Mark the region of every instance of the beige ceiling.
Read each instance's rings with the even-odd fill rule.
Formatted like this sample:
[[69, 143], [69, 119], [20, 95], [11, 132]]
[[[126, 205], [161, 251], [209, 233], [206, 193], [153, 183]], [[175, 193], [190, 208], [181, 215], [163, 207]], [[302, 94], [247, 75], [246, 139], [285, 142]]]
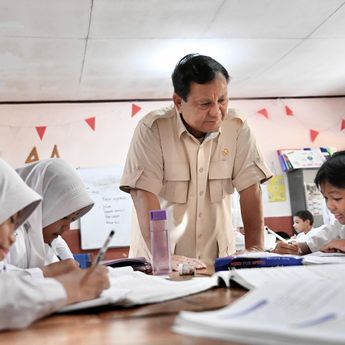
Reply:
[[187, 53], [194, 52], [210, 55], [226, 66], [233, 78], [230, 90], [231, 97], [267, 97], [345, 95], [345, 0], [81, 0], [0, 0], [0, 102], [27, 101], [150, 99], [170, 98], [172, 92], [170, 75], [176, 61]]

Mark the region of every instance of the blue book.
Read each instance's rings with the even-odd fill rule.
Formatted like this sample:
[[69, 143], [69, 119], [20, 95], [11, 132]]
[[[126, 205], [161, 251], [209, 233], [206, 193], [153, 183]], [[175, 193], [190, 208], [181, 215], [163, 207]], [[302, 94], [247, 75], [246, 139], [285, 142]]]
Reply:
[[215, 271], [226, 271], [230, 269], [239, 268], [250, 268], [265, 267], [288, 266], [294, 266], [303, 264], [303, 258], [298, 256], [284, 255], [265, 256], [261, 255], [255, 256], [251, 255], [251, 256], [241, 255], [237, 256], [230, 256], [218, 258], [215, 261]]

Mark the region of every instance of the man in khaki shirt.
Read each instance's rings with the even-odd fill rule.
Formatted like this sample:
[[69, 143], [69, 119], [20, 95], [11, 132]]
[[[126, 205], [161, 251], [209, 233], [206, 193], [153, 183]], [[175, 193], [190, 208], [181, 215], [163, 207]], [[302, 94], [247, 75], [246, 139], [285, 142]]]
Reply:
[[197, 54], [190, 54], [181, 59], [176, 66], [172, 76], [174, 88], [173, 100], [174, 105], [149, 113], [139, 123], [133, 136], [120, 186], [121, 190], [131, 193], [137, 216], [134, 220], [131, 237], [130, 256], [144, 256], [151, 259], [150, 247], [149, 210], [166, 209], [168, 213], [169, 228], [174, 269], [181, 262], [189, 262], [199, 269], [206, 264], [213, 264], [215, 257], [230, 255], [235, 252], [235, 238], [231, 218], [231, 195], [236, 187], [240, 195], [241, 209], [245, 231], [245, 245], [248, 250], [261, 250], [263, 246], [263, 217], [260, 184], [270, 178], [271, 174], [263, 161], [247, 122], [232, 110], [228, 110], [228, 82], [230, 78], [225, 68], [212, 58]]

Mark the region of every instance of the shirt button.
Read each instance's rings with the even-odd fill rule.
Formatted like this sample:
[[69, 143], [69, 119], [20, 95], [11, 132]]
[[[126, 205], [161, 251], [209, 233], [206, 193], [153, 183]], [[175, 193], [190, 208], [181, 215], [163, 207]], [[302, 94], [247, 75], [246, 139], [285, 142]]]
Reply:
[[201, 197], [204, 193], [204, 191], [200, 191], [199, 194]]
[[202, 238], [202, 234], [199, 234], [198, 237], [200, 240]]
[[202, 213], [201, 211], [198, 215], [199, 219], [200, 218], [202, 217]]
[[205, 170], [203, 168], [199, 168], [199, 173], [201, 173]]

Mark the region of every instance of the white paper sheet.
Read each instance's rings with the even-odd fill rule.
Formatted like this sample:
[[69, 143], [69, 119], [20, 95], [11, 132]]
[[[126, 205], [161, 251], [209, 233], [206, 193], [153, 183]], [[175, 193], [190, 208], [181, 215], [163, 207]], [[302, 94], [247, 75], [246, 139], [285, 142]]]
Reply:
[[81, 249], [92, 249], [101, 248], [110, 231], [114, 230], [115, 234], [110, 244], [111, 247], [121, 247], [128, 246], [130, 242], [130, 234], [132, 214], [132, 201], [130, 195], [119, 190], [119, 185], [122, 172], [122, 167], [111, 167], [107, 168], [79, 169], [78, 171], [89, 193], [95, 204], [91, 211], [81, 218]]
[[345, 282], [340, 280], [334, 281], [324, 280], [316, 277], [309, 279], [297, 279], [289, 282], [277, 280], [261, 286], [246, 295], [233, 304], [218, 311], [198, 313], [190, 312], [182, 312], [176, 319], [173, 330], [184, 334], [242, 342], [249, 344], [311, 344], [315, 345], [322, 344], [345, 344], [345, 300], [344, 296]]

